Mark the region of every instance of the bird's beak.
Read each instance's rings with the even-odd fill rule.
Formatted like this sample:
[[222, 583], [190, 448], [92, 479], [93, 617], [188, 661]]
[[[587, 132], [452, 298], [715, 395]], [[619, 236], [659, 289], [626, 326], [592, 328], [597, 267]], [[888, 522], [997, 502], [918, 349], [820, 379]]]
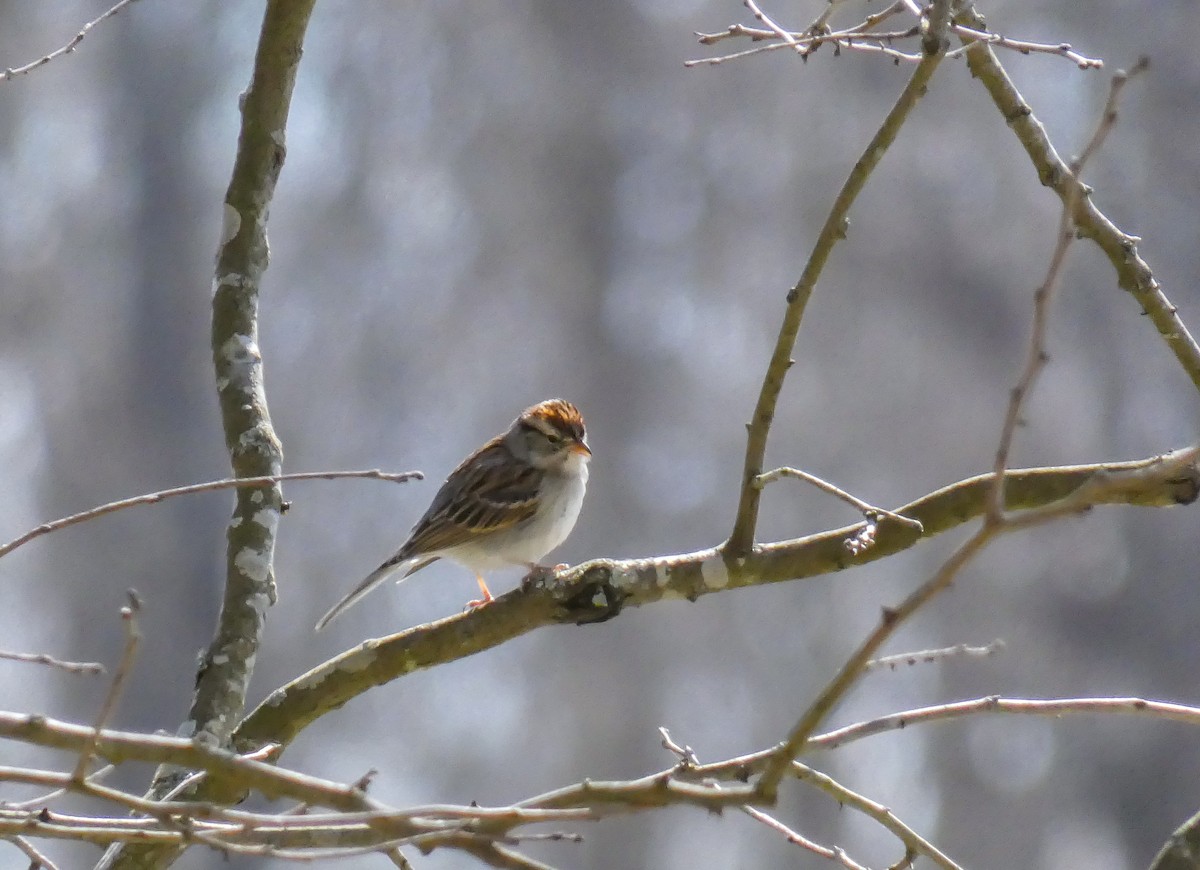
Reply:
[[570, 451], [571, 452], [578, 455], [590, 457], [592, 453], [590, 449], [584, 441], [576, 441], [571, 444]]

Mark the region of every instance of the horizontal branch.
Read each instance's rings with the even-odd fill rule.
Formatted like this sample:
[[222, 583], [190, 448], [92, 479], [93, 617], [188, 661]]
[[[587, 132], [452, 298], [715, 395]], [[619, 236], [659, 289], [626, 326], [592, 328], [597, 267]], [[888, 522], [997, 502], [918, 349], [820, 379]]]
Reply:
[[103, 663], [93, 662], [79, 662], [62, 660], [48, 654], [40, 653], [28, 653], [0, 650], [0, 660], [8, 660], [27, 663], [44, 665], [71, 673], [94, 675], [103, 674], [105, 670]]
[[362, 791], [346, 785], [290, 772], [270, 764], [184, 738], [104, 729], [97, 733], [90, 727], [45, 717], [0, 711], [0, 738], [78, 753], [83, 752], [94, 738], [92, 754], [113, 763], [136, 761], [171, 765], [188, 770], [201, 770], [234, 778], [248, 789], [253, 789], [271, 798], [285, 797], [305, 803], [348, 811], [363, 809]]
[[[186, 739], [104, 730], [95, 738], [95, 753], [117, 761], [134, 759], [194, 765], [213, 774], [241, 777], [248, 772], [266, 794], [302, 796], [304, 806], [342, 807], [342, 812], [261, 813], [194, 801], [153, 801], [89, 783], [65, 772], [0, 767], [0, 780], [69, 789], [115, 805], [119, 815], [74, 815], [34, 806], [0, 806], [0, 837], [26, 835], [99, 844], [137, 842], [179, 846], [195, 843], [228, 853], [311, 860], [368, 853], [405, 844], [424, 850], [447, 848], [468, 852], [496, 866], [537, 866], [504, 862], [505, 846], [538, 837], [578, 841], [576, 834], [519, 834], [518, 827], [549, 822], [592, 822], [612, 815], [671, 805], [692, 805], [718, 813], [728, 806], [748, 811], [765, 798], [748, 780], [764, 771], [779, 752], [777, 747], [710, 764], [700, 764], [689, 748], [677, 749], [681, 763], [638, 779], [602, 782], [586, 780], [503, 807], [432, 805], [395, 809], [371, 801], [359, 790], [202, 747]], [[1200, 708], [1136, 698], [1026, 699], [987, 697], [906, 711], [843, 727], [809, 739], [805, 751], [839, 748], [855, 740], [921, 724], [992, 713], [1059, 716], [1072, 713], [1130, 714], [1200, 725]], [[959, 866], [897, 819], [887, 808], [849, 790], [799, 762], [789, 764], [789, 776], [810, 783], [877, 820], [915, 852], [950, 870]], [[83, 726], [0, 712], [0, 736], [76, 751], [95, 732]], [[126, 817], [127, 809], [143, 817]]]
[[[1067, 715], [1132, 715], [1182, 723], [1200, 727], [1200, 707], [1134, 698], [1024, 699], [988, 696], [979, 698], [907, 710], [843, 726], [811, 737], [805, 744], [805, 754], [836, 749], [855, 741], [893, 731], [901, 731], [913, 726], [987, 714], [1044, 716], [1058, 718]], [[699, 778], [744, 781], [762, 771], [779, 750], [775, 746], [722, 761], [695, 766], [690, 775]]]
[[243, 488], [267, 485], [285, 481], [329, 480], [347, 478], [373, 479], [399, 483], [423, 479], [423, 474], [419, 471], [395, 473], [384, 472], [378, 469], [362, 470], [318, 472], [301, 472], [253, 477], [229, 478], [182, 486], [136, 496], [104, 504], [37, 526], [15, 539], [0, 546], [0, 558], [19, 547], [40, 536], [108, 514], [137, 506], [156, 504], [168, 498], [234, 488]]
[[895, 730], [901, 730], [915, 724], [949, 720], [982, 713], [997, 714], [1035, 715], [1059, 717], [1070, 714], [1120, 714], [1137, 715], [1200, 726], [1200, 707], [1135, 698], [1019, 699], [990, 696], [982, 698], [910, 710], [847, 726], [813, 737], [809, 744], [811, 748], [834, 749], [853, 741]]

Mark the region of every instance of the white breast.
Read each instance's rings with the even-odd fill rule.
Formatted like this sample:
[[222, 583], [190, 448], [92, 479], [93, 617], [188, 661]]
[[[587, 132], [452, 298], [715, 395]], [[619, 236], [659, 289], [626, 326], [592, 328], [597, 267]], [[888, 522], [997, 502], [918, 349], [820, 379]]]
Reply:
[[476, 571], [483, 571], [516, 565], [524, 567], [540, 563], [543, 557], [562, 543], [571, 532], [578, 518], [585, 494], [588, 477], [587, 456], [572, 456], [561, 472], [544, 477], [539, 510], [534, 517], [505, 532], [495, 534], [476, 544], [456, 548], [442, 555]]

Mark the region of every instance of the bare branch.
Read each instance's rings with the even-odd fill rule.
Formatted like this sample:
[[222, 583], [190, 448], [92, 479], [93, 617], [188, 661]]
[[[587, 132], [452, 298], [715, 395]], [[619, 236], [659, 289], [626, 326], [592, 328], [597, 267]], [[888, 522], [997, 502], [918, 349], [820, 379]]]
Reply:
[[17, 835], [6, 838], [11, 842], [30, 859], [31, 863], [29, 870], [58, 870], [58, 866], [40, 851], [24, 837]]
[[920, 522], [902, 515], [870, 504], [861, 500], [833, 484], [802, 470], [790, 467], [781, 467], [757, 476], [753, 484], [760, 489], [770, 483], [786, 477], [802, 480], [848, 503], [865, 516], [868, 520], [884, 517], [911, 527], [919, 533], [924, 532]]
[[364, 470], [317, 472], [303, 472], [217, 480], [173, 488], [108, 503], [38, 526], [6, 544], [0, 545], [0, 557], [40, 536], [111, 513], [135, 506], [155, 504], [169, 498], [232, 488], [255, 487], [285, 481], [316, 480], [330, 480], [344, 478], [363, 478], [402, 483], [412, 480], [423, 480], [423, 474], [419, 471], [391, 473], [374, 469]]
[[[106, 800], [143, 817], [106, 818], [82, 817], [33, 808], [19, 811], [0, 805], [0, 837], [16, 833], [100, 843], [137, 841], [179, 846], [195, 842], [223, 852], [305, 861], [375, 852], [407, 844], [423, 850], [446, 848], [464, 851], [494, 866], [527, 868], [543, 866], [507, 848], [532, 839], [579, 841], [577, 834], [517, 834], [515, 827], [548, 821], [589, 820], [671, 804], [694, 804], [714, 811], [732, 805], [814, 852], [849, 867], [858, 867], [841, 849], [817, 845], [751, 805], [759, 800], [758, 790], [739, 784], [721, 787], [720, 780], [742, 780], [767, 769], [779, 757], [775, 748], [709, 765], [699, 764], [692, 749], [678, 744], [661, 728], [664, 745], [681, 759], [673, 768], [635, 780], [602, 783], [586, 781], [506, 807], [423, 806], [400, 810], [375, 805], [364, 808], [362, 791], [328, 783], [317, 793], [300, 789], [305, 796], [347, 807], [340, 813], [255, 813], [202, 802], [164, 802], [144, 799], [91, 783], [81, 783], [69, 774], [0, 767], [0, 781], [60, 786]], [[832, 749], [863, 737], [919, 723], [996, 712], [1060, 716], [1065, 712], [1134, 713], [1200, 725], [1200, 709], [1138, 699], [1066, 699], [1054, 701], [985, 698], [909, 711], [845, 727], [813, 738], [808, 747]], [[788, 772], [875, 820], [902, 841], [909, 859], [923, 855], [945, 870], [961, 870], [958, 865], [901, 822], [888, 809], [802, 764], [792, 763]], [[192, 741], [132, 734], [131, 757], [152, 757], [166, 745], [193, 753], [199, 748]], [[276, 768], [271, 775], [291, 793], [295, 784], [314, 780]], [[50, 732], [85, 742], [88, 729], [57, 723]], [[106, 730], [97, 745], [101, 753], [129, 737]], [[212, 769], [228, 770], [229, 758], [207, 751], [198, 760], [219, 761]]]
[[769, 799], [774, 800], [780, 782], [796, 758], [804, 749], [813, 732], [858, 680], [866, 664], [904, 621], [949, 585], [964, 565], [979, 552], [999, 532], [997, 526], [985, 522], [979, 531], [960, 546], [929, 580], [912, 593], [896, 608], [884, 608], [880, 622], [843, 665], [835, 676], [822, 690], [801, 717], [764, 770], [758, 782], [758, 789]]
[[929, 841], [922, 837], [900, 819], [887, 807], [845, 787], [831, 777], [798, 762], [794, 762], [790, 773], [799, 780], [815, 787], [830, 796], [841, 805], [848, 806], [874, 820], [900, 840], [909, 855], [925, 857], [944, 870], [963, 870], [963, 868]]
[[15, 68], [7, 68], [0, 72], [0, 83], [6, 82], [18, 76], [26, 74], [60, 57], [73, 52], [93, 28], [103, 21], [118, 14], [124, 8], [132, 4], [136, 0], [120, 0], [116, 4], [99, 16], [86, 24], [73, 38], [60, 48], [38, 59], [23, 66]]
[[753, 819], [762, 823], [772, 830], [783, 835], [788, 842], [800, 846], [806, 850], [828, 860], [837, 862], [848, 870], [869, 870], [867, 868], [850, 858], [841, 847], [827, 847], [807, 838], [788, 827], [770, 815], [759, 809], [749, 806], [742, 806], [741, 810]]
[[1020, 699], [993, 696], [914, 709], [845, 726], [813, 737], [808, 748], [830, 750], [843, 746], [853, 741], [918, 724], [942, 721], [987, 713], [1030, 715], [1057, 717], [1069, 714], [1129, 714], [1200, 726], [1200, 707], [1136, 698]]
[[[1004, 503], [1004, 479], [1012, 442], [1020, 419], [1023, 404], [1049, 359], [1046, 338], [1050, 306], [1060, 281], [1067, 254], [1075, 237], [1075, 217], [1080, 197], [1084, 194], [1079, 178], [1088, 161], [1097, 151], [1116, 122], [1118, 100], [1130, 74], [1119, 72], [1113, 77], [1105, 107], [1095, 130], [1080, 156], [1069, 165], [1069, 172], [1073, 183], [1068, 186], [1064, 197], [1054, 249], [1042, 284], [1034, 293], [1033, 320], [1025, 364], [1016, 385], [1011, 391], [994, 460], [993, 470], [995, 481], [988, 514], [992, 521], [1000, 520]], [[1131, 74], [1136, 74], [1146, 67], [1140, 63]]]
[[[93, 754], [114, 763], [135, 760], [218, 774], [236, 782], [245, 790], [255, 790], [269, 798], [285, 797], [317, 806], [324, 806], [344, 811], [377, 810], [379, 805], [358, 791], [344, 784], [292, 772], [280, 767], [184, 738], [103, 729], [93, 743]], [[0, 737], [36, 745], [52, 747], [82, 753], [93, 738], [93, 728], [43, 717], [0, 711]], [[73, 779], [62, 773], [65, 783], [55, 780], [54, 784], [61, 788]]]
[[31, 654], [0, 650], [0, 659], [29, 663], [40, 664], [63, 670], [70, 673], [96, 675], [104, 673], [105, 669], [103, 664], [95, 662], [75, 662], [61, 660], [47, 654]]
[[[734, 23], [721, 32], [695, 34], [700, 44], [711, 45], [730, 39], [745, 38], [760, 45], [718, 56], [685, 61], [685, 66], [715, 65], [761, 53], [790, 48], [795, 50], [805, 59], [823, 45], [834, 45], [835, 55], [842, 49], [883, 54], [895, 60], [916, 63], [939, 44], [946, 58], [960, 58], [972, 43], [979, 42], [1024, 54], [1041, 53], [1067, 58], [1082, 70], [1101, 69], [1104, 61], [1079, 54], [1067, 43], [1052, 44], [1012, 39], [999, 34], [953, 22], [943, 32], [953, 33], [964, 43], [963, 47], [947, 51], [944, 42], [924, 42], [930, 31], [941, 29], [949, 8], [944, 9], [938, 21], [928, 19], [921, 7], [911, 0], [900, 0], [851, 27], [836, 31], [828, 29], [828, 20], [839, 0], [833, 0], [805, 31], [788, 31], [780, 27], [755, 4], [743, 2], [755, 17], [765, 25], [760, 28]], [[918, 19], [918, 24], [901, 31], [879, 32], [874, 30], [881, 22], [906, 10]], [[922, 36], [922, 50], [903, 51], [893, 47], [896, 42], [913, 39]]]
[[[1179, 316], [1175, 307], [1165, 295], [1151, 268], [1138, 251], [1139, 239], [1120, 230], [1093, 203], [1088, 189], [1073, 177], [1069, 167], [1058, 154], [1046, 134], [1044, 126], [1018, 91], [988, 44], [976, 41], [966, 51], [968, 65], [973, 75], [983, 84], [1006, 123], [1014, 132], [1033, 163], [1043, 184], [1052, 188], [1063, 201], [1070, 195], [1075, 196], [1074, 221], [1080, 235], [1098, 245], [1106, 255], [1117, 276], [1118, 285], [1133, 295], [1196, 387], [1200, 390], [1200, 347]], [[977, 29], [982, 27], [982, 19], [968, 9], [959, 14], [956, 21]]]
[[[1070, 714], [1113, 715], [1134, 715], [1187, 724], [1200, 727], [1200, 707], [1136, 698], [1022, 699], [990, 696], [913, 709], [847, 725], [813, 736], [806, 746], [806, 751], [830, 751], [865, 738], [918, 725], [988, 714], [1033, 715], [1057, 718]], [[694, 778], [746, 781], [763, 770], [778, 751], [773, 747], [722, 761], [688, 767], [685, 774]], [[789, 772], [797, 774], [803, 766], [797, 762]]]
[[1010, 39], [997, 33], [978, 30], [961, 24], [951, 24], [951, 31], [967, 44], [978, 41], [1012, 50], [1022, 54], [1043, 53], [1064, 57], [1075, 63], [1081, 70], [1100, 69], [1105, 65], [1101, 59], [1087, 57], [1074, 51], [1071, 45], [1066, 43], [1050, 44]]
[[141, 637], [137, 619], [141, 604], [136, 592], [128, 590], [128, 604], [120, 609], [120, 613], [125, 636], [125, 642], [121, 658], [116, 669], [108, 692], [105, 697], [92, 729], [91, 734], [79, 756], [72, 778], [76, 782], [83, 785], [101, 732], [106, 726], [118, 702], [132, 668]]
[[[883, 643], [908, 617], [951, 584], [961, 569], [993, 539], [1001, 534], [1080, 510], [1079, 501], [1087, 501], [1083, 491], [1101, 482], [1094, 480], [1060, 502], [1029, 513], [1010, 523], [1002, 514], [1006, 501], [1005, 486], [1008, 447], [1018, 419], [1022, 400], [1032, 386], [1046, 359], [1045, 326], [1049, 298], [1058, 278], [1071, 238], [1077, 200], [1074, 193], [1067, 191], [1056, 244], [1043, 286], [1035, 296], [1035, 321], [1026, 368], [1011, 398], [993, 473], [993, 485], [987, 511], [980, 529], [958, 548], [932, 578], [907, 597], [897, 609], [885, 608], [880, 623], [843, 666], [800, 719], [775, 757], [768, 764], [758, 784], [767, 797], [773, 798], [787, 765], [797, 757], [818, 725], [855, 683], [870, 659]], [[1115, 120], [1115, 107], [1125, 76], [1115, 79], [1102, 120], [1084, 153], [1085, 158], [1094, 153]], [[934, 2], [930, 22], [939, 20], [938, 3]], [[933, 43], [925, 41], [927, 51]], [[1078, 176], [1078, 166], [1071, 176]]]
[[[924, 855], [944, 870], [963, 870], [960, 866], [902, 822], [887, 808], [856, 793], [827, 776], [795, 761], [790, 772], [798, 779], [806, 782], [831, 795], [839, 805], [847, 805], [873, 819], [896, 836], [905, 845], [907, 855]], [[716, 778], [702, 776], [702, 771], [719, 770], [724, 774], [729, 774], [731, 764], [737, 764], [735, 776], [739, 779], [748, 778], [751, 766], [740, 763], [746, 758], [710, 765], [701, 765], [691, 747], [681, 746], [672, 739], [666, 728], [660, 727], [663, 745], [680, 759], [676, 772], [680, 775], [699, 779], [710, 785], [716, 785]], [[804, 837], [764, 812], [748, 805], [739, 808], [752, 817], [783, 834], [788, 840], [830, 860], [842, 862], [846, 866], [858, 866], [840, 848], [823, 846]], [[765, 763], [773, 749], [758, 755], [759, 760]]]
[[[926, 535], [919, 539], [910, 527], [895, 523], [881, 526], [875, 547], [849, 561], [844, 542], [858, 527], [846, 527], [803, 538], [760, 545], [742, 560], [727, 559], [718, 549], [640, 560], [595, 560], [559, 573], [551, 584], [528, 584], [496, 598], [488, 607], [451, 616], [386, 637], [367, 640], [273, 692], [236, 730], [236, 745], [245, 751], [271, 741], [285, 746], [313, 721], [373, 687], [420, 670], [480, 652], [543, 626], [612, 618], [624, 608], [642, 606], [665, 599], [692, 598], [746, 586], [811, 577], [879, 559], [983, 515], [994, 476], [985, 473], [945, 488], [895, 510], [922, 523]], [[1015, 529], [1027, 515], [1040, 522], [1100, 504], [1118, 503], [1162, 506], [1193, 501], [1200, 493], [1200, 445], [1158, 457], [1126, 463], [1008, 472], [1007, 498], [1008, 526]], [[879, 652], [873, 646], [863, 663]]]
[[[1142, 476], [1148, 469], [1144, 468], [1123, 474], [1095, 476], [1061, 499], [1018, 516], [1006, 516], [997, 521], [986, 517], [979, 530], [960, 546], [929, 580], [916, 589], [897, 608], [884, 608], [880, 622], [822, 691], [797, 723], [785, 741], [768, 763], [757, 785], [767, 799], [773, 799], [780, 781], [786, 772], [788, 763], [807, 747], [810, 735], [855, 682], [868, 661], [901, 624], [951, 584], [961, 569], [997, 536], [1086, 510], [1101, 491], [1117, 492], [1133, 484], [1133, 479]], [[1192, 463], [1200, 459], [1200, 446], [1186, 451]], [[905, 508], [905, 514], [916, 513]]]
[[794, 36], [783, 29], [762, 11], [755, 0], [743, 0], [744, 4], [754, 17], [761, 22], [785, 43], [795, 49], [803, 56], [807, 53], [799, 44]]
[[733, 528], [725, 548], [726, 554], [739, 559], [750, 551], [756, 531], [761, 492], [753, 483], [762, 472], [767, 441], [777, 402], [788, 370], [793, 362], [791, 356], [808, 301], [834, 246], [846, 233], [849, 210], [918, 101], [926, 92], [928, 84], [941, 59], [940, 53], [926, 57], [920, 62], [900, 96], [859, 158], [842, 187], [816, 241], [800, 279], [787, 295], [787, 307], [751, 420], [748, 428], [740, 497]]

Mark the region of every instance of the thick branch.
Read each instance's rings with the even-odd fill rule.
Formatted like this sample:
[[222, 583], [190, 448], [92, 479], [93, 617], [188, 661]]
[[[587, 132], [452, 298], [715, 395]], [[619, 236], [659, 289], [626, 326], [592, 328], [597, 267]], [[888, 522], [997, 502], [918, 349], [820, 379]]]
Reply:
[[[224, 227], [218, 252], [213, 294], [212, 345], [217, 388], [227, 447], [237, 478], [280, 474], [283, 454], [267, 409], [257, 325], [260, 280], [268, 265], [267, 224], [269, 208], [285, 154], [285, 128], [305, 33], [315, 0], [268, 0], [250, 84], [241, 99], [242, 123], [233, 171], [225, 201]], [[273, 553], [282, 499], [281, 488], [276, 484], [237, 491], [235, 512], [228, 528], [226, 583], [218, 626], [199, 673], [191, 710], [181, 732], [224, 746], [244, 710], [245, 696], [262, 632], [266, 610], [274, 600]], [[105, 855], [100, 867], [143, 868], [167, 866], [179, 852], [174, 848], [134, 846]], [[151, 794], [159, 797], [174, 787], [179, 775], [170, 769], [159, 769]]]
[[1168, 841], [1154, 858], [1149, 870], [1197, 870], [1200, 864], [1200, 812], [1190, 818], [1174, 831]]

